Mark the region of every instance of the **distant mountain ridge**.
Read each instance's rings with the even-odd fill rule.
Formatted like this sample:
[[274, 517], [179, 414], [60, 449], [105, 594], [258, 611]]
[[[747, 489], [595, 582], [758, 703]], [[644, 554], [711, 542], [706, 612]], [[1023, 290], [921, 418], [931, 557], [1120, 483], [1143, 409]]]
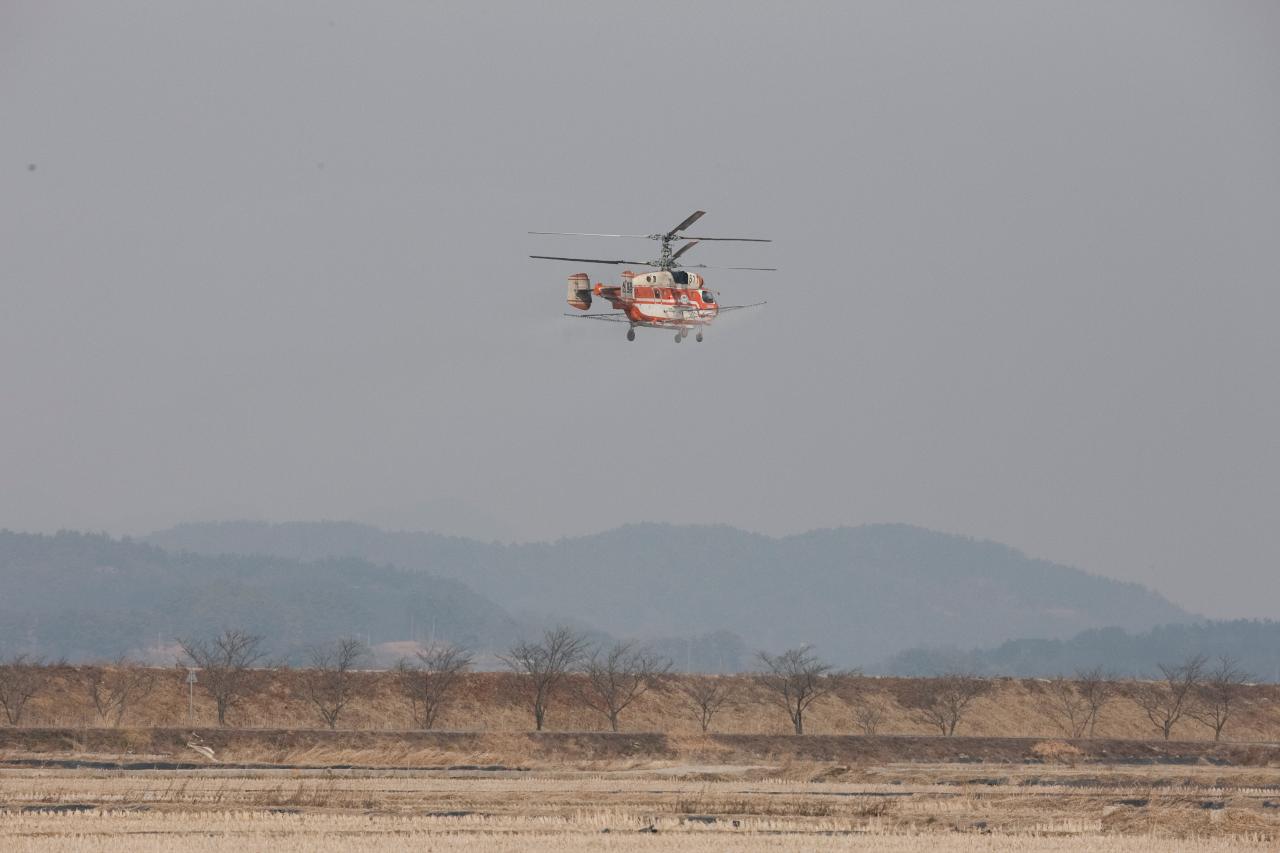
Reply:
[[273, 656], [304, 662], [308, 645], [327, 643], [342, 635], [369, 636], [373, 643], [435, 636], [482, 649], [501, 649], [529, 629], [499, 606], [456, 581], [346, 556], [306, 562], [280, 556], [176, 553], [142, 542], [112, 539], [104, 535], [63, 532], [50, 536], [0, 531], [0, 655], [27, 653], [73, 660], [109, 659], [121, 654], [172, 656], [174, 637], [205, 637], [231, 627], [263, 635]]
[[1175, 665], [1194, 655], [1206, 655], [1213, 665], [1220, 656], [1230, 657], [1257, 681], [1280, 681], [1280, 621], [1244, 619], [1160, 626], [1142, 633], [1130, 633], [1119, 628], [1091, 629], [1068, 639], [1013, 639], [991, 648], [962, 650], [954, 648], [913, 648], [894, 655], [873, 669], [877, 673], [908, 676], [925, 676], [951, 669], [960, 669], [986, 675], [1037, 677], [1065, 674], [1097, 667], [1120, 676], [1159, 677], [1161, 664]]
[[1067, 638], [1087, 629], [1117, 626], [1140, 632], [1162, 624], [1197, 621], [1197, 617], [1147, 589], [1027, 556], [1004, 545], [902, 525], [881, 525], [821, 530], [777, 539], [724, 526], [630, 525], [594, 535], [545, 543], [502, 545], [425, 533], [383, 531], [366, 525], [341, 522], [288, 523], [226, 522], [182, 525], [150, 536], [149, 541], [165, 549], [206, 554], [262, 554], [291, 559], [354, 558], [455, 579], [519, 617], [577, 619], [617, 636], [668, 637], [727, 631], [741, 635], [752, 648], [774, 649], [812, 642], [824, 656], [842, 665], [871, 665], [905, 649], [922, 646], [988, 647], [1013, 638]]

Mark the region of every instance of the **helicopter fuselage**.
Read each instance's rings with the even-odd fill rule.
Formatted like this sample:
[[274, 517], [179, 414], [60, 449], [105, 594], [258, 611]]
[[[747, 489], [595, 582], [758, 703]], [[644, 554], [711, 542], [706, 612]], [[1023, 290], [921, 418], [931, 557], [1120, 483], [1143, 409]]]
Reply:
[[592, 287], [586, 273], [577, 273], [569, 279], [568, 304], [585, 312], [590, 307], [592, 295], [608, 300], [612, 307], [625, 313], [632, 326], [688, 328], [709, 325], [718, 314], [718, 305], [712, 292], [706, 289], [701, 275], [680, 271], [659, 270], [640, 274], [624, 271], [621, 285], [597, 283]]

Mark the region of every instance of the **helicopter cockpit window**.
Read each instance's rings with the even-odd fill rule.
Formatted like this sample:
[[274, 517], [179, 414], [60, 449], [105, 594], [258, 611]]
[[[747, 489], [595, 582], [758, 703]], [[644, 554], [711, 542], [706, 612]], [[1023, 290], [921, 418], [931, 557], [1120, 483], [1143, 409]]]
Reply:
[[704, 303], [709, 304], [715, 304], [715, 299], [713, 294], [709, 291], [702, 291], [702, 299]]
[[681, 285], [689, 285], [689, 274], [683, 270], [675, 270], [672, 274], [675, 283]]

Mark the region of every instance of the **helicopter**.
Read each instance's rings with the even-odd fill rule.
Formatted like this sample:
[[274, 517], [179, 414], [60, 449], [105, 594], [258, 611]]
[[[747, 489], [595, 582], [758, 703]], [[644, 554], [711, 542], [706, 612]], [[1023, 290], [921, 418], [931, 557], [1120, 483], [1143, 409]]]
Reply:
[[[703, 264], [681, 265], [680, 258], [701, 241], [736, 242], [773, 242], [763, 238], [733, 238], [692, 236], [682, 233], [704, 215], [705, 211], [697, 210], [670, 231], [654, 234], [610, 234], [579, 232], [527, 232], [536, 235], [629, 238], [651, 239], [660, 242], [660, 257], [649, 261], [577, 258], [556, 256], [530, 255], [535, 259], [654, 268], [645, 272], [623, 271], [619, 285], [596, 283], [593, 288], [588, 273], [576, 273], [568, 277], [567, 304], [583, 313], [591, 308], [593, 295], [608, 301], [616, 311], [601, 313], [564, 314], [568, 317], [629, 324], [625, 339], [635, 341], [637, 327], [675, 329], [675, 342], [680, 343], [694, 330], [696, 342], [703, 342], [705, 329], [720, 313], [762, 306], [766, 302], [727, 306], [719, 305], [716, 293], [708, 289], [702, 275], [687, 271], [691, 269], [712, 269], [773, 271], [777, 268], [745, 267], [714, 267]], [[673, 251], [673, 244], [682, 241], [686, 244]]]

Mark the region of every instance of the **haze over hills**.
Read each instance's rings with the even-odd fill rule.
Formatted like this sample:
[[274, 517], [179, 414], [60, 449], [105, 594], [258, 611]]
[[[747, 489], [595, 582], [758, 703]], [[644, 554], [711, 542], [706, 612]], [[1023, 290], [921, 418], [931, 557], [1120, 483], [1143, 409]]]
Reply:
[[739, 634], [753, 648], [775, 649], [809, 642], [839, 665], [871, 665], [901, 650], [921, 646], [987, 647], [1014, 638], [1066, 638], [1091, 628], [1118, 626], [1134, 632], [1198, 618], [1152, 591], [1028, 556], [1003, 545], [901, 525], [872, 525], [773, 538], [722, 526], [630, 525], [595, 535], [546, 543], [499, 545], [425, 533], [385, 531], [353, 523], [285, 523], [227, 522], [183, 525], [151, 535], [149, 541], [166, 549], [204, 554], [262, 554], [287, 559], [356, 558], [457, 580], [519, 617], [537, 621], [570, 617], [619, 637], [672, 637], [723, 631]]
[[1015, 676], [1046, 676], [1099, 667], [1119, 676], [1160, 677], [1160, 664], [1175, 665], [1194, 655], [1205, 655], [1213, 666], [1220, 657], [1230, 657], [1256, 681], [1280, 681], [1280, 622], [1242, 619], [1191, 624], [1169, 624], [1134, 635], [1119, 628], [1090, 629], [1069, 639], [1020, 639], [1007, 641], [993, 648], [964, 650], [953, 648], [914, 648], [895, 654], [872, 670], [879, 673], [909, 676], [925, 676], [955, 668], [987, 675]]
[[296, 662], [305, 661], [307, 645], [330, 642], [340, 635], [369, 635], [373, 642], [434, 635], [478, 648], [502, 648], [529, 628], [461, 583], [419, 571], [409, 572], [347, 556], [307, 562], [277, 556], [176, 554], [142, 542], [112, 539], [104, 535], [63, 532], [52, 536], [0, 532], [0, 655], [24, 653], [75, 661], [109, 659], [122, 654], [172, 661], [175, 637], [203, 637], [231, 627], [263, 635], [272, 655]]

